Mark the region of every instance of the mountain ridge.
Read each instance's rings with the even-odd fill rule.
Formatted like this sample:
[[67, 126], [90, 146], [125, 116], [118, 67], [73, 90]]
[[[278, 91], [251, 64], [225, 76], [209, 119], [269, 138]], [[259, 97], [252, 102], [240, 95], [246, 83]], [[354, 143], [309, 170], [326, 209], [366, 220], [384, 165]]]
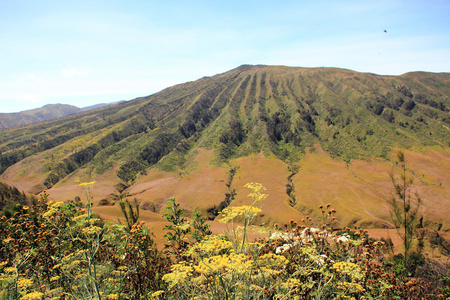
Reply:
[[10, 128], [13, 127], [27, 125], [31, 124], [50, 120], [81, 112], [82, 110], [79, 108], [71, 105], [57, 104], [48, 104], [42, 107], [18, 112], [12, 113], [0, 113], [0, 129]]
[[10, 113], [0, 113], [0, 130], [13, 127], [28, 125], [60, 118], [67, 116], [111, 105], [122, 101], [117, 102], [109, 103], [101, 103], [85, 107], [80, 108], [73, 105], [63, 104], [48, 104], [41, 107], [23, 111]]

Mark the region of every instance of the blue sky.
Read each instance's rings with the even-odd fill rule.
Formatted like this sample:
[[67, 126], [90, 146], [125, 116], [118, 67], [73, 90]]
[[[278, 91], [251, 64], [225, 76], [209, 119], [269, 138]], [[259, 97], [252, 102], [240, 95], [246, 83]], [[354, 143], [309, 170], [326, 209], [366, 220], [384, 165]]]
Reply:
[[284, 65], [302, 67], [336, 67], [385, 75], [398, 75], [411, 71], [450, 72], [450, 1], [395, 1], [326, 1], [263, 1], [228, 0], [192, 1], [88, 0], [66, 1], [28, 0], [0, 0], [0, 112], [15, 112], [54, 103], [71, 104], [80, 107], [106, 102], [131, 99], [152, 94], [170, 86], [225, 72], [244, 64]]

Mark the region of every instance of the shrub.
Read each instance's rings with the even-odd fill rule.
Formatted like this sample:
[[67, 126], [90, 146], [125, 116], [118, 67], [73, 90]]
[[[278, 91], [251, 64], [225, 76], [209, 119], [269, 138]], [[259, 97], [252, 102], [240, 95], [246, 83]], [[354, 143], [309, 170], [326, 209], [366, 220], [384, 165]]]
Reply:
[[47, 200], [48, 194], [44, 193], [30, 206], [19, 205], [19, 211], [10, 219], [4, 216], [0, 218], [0, 299], [102, 299], [140, 299], [164, 287], [161, 277], [167, 270], [168, 262], [155, 247], [148, 228], [139, 223], [134, 225], [128, 233], [123, 225], [111, 223], [105, 224], [91, 212], [92, 189], [94, 182], [81, 184], [88, 198], [84, 206], [73, 203], [52, 202]]

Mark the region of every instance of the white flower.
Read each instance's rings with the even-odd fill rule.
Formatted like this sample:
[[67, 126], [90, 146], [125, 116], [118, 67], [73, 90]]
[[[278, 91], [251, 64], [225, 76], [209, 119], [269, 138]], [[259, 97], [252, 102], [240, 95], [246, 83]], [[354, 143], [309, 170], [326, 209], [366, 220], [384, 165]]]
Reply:
[[341, 243], [345, 243], [349, 242], [349, 239], [345, 236], [341, 236], [337, 238], [336, 242]]
[[289, 250], [293, 245], [291, 244], [283, 244], [285, 245], [276, 248], [275, 253], [277, 254], [284, 253], [284, 252]]
[[286, 241], [290, 241], [294, 239], [294, 235], [291, 233], [290, 233], [275, 232], [270, 235], [270, 239], [282, 239]]
[[320, 229], [316, 228], [309, 228], [310, 232], [312, 233], [316, 233], [320, 232]]
[[320, 258], [316, 260], [316, 263], [319, 265], [323, 265], [328, 257], [326, 256], [328, 255], [323, 254], [319, 256], [321, 257]]

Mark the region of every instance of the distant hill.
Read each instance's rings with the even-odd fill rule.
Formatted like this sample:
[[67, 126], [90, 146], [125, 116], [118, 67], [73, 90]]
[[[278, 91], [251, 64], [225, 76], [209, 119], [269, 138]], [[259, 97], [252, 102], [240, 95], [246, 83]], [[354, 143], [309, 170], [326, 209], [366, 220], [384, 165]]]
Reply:
[[94, 192], [97, 203], [112, 205], [124, 190], [154, 212], [163, 214], [164, 201], [173, 196], [189, 212], [197, 208], [212, 220], [221, 208], [227, 205], [235, 187], [237, 194], [235, 203], [246, 203], [248, 192], [241, 186], [250, 181], [260, 182], [266, 186], [268, 195], [260, 222], [269, 223], [301, 218], [306, 214], [321, 218], [316, 213], [318, 205], [331, 202], [341, 215], [341, 226], [390, 226], [386, 200], [391, 195], [392, 187], [388, 173], [395, 165], [392, 160], [397, 149], [404, 149], [415, 184], [423, 197], [426, 216], [423, 222], [450, 231], [450, 179], [448, 175], [450, 171], [450, 73], [413, 72], [398, 76], [383, 76], [333, 68], [298, 68], [279, 66], [245, 65], [224, 73], [171, 87], [156, 94], [47, 122], [2, 130], [0, 137], [0, 180], [27, 192], [37, 193], [45, 189], [56, 199], [68, 200], [82, 193], [75, 181], [97, 181]]
[[51, 120], [82, 112], [91, 110], [107, 106], [114, 103], [102, 103], [86, 107], [79, 108], [75, 106], [64, 104], [49, 104], [42, 107], [30, 110], [23, 111], [15, 113], [0, 113], [0, 129], [2, 129], [42, 122]]
[[46, 121], [63, 117], [69, 115], [81, 112], [82, 110], [79, 108], [71, 105], [61, 104], [50, 104], [42, 107], [30, 110], [23, 111], [15, 113], [0, 113], [0, 129], [8, 128], [36, 123]]
[[101, 103], [90, 106], [84, 107], [80, 109], [83, 111], [89, 111], [91, 110], [100, 108], [115, 104], [122, 103], [120, 102], [125, 102], [125, 100], [122, 100], [120, 101], [108, 103]]

